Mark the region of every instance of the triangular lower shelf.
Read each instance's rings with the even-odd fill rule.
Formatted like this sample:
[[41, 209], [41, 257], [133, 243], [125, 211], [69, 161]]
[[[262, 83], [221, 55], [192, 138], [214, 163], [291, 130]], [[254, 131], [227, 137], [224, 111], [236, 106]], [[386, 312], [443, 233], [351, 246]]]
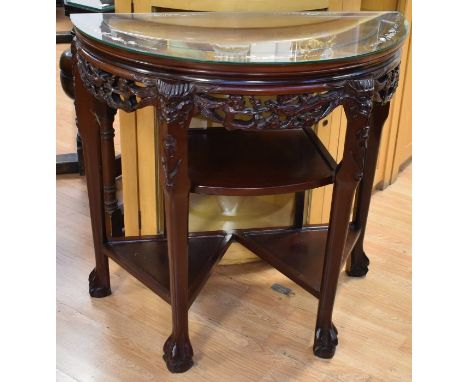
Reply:
[[[249, 230], [240, 230], [227, 233], [222, 231], [194, 234], [189, 235], [189, 305], [193, 302], [208, 279], [212, 270], [225, 253], [231, 242], [236, 241], [242, 244], [313, 295], [319, 297], [328, 228], [327, 226], [307, 226], [300, 229], [296, 228], [288, 228]], [[104, 247], [105, 254], [111, 258], [136, 278], [170, 304], [170, 290], [169, 265], [166, 239], [163, 235], [145, 239], [113, 241]], [[344, 263], [359, 237], [360, 231], [350, 225], [342, 263]]]
[[[238, 241], [300, 286], [310, 293], [319, 298], [328, 229], [328, 226], [310, 226], [299, 229], [282, 230], [277, 229], [257, 231], [252, 231], [236, 234]], [[360, 231], [350, 227], [342, 261], [342, 266], [354, 246], [359, 236]]]
[[[170, 291], [169, 264], [167, 252], [167, 242], [163, 235], [146, 240], [113, 242], [106, 245], [105, 250], [106, 254], [127, 271], [170, 304]], [[193, 302], [208, 278], [213, 268], [219, 261], [227, 249], [231, 236], [223, 232], [206, 235], [189, 236], [189, 305]]]

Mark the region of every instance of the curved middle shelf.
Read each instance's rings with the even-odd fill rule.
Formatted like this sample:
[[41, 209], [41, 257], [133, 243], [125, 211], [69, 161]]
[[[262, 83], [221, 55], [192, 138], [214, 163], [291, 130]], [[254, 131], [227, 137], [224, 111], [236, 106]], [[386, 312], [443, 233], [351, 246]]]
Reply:
[[333, 183], [335, 173], [336, 163], [316, 136], [311, 130], [305, 131], [301, 129], [287, 130], [255, 131], [228, 131], [223, 128], [210, 128], [206, 129], [189, 129], [189, 174], [192, 184], [192, 192], [203, 194], [224, 195], [268, 195], [302, 191], [327, 185]]

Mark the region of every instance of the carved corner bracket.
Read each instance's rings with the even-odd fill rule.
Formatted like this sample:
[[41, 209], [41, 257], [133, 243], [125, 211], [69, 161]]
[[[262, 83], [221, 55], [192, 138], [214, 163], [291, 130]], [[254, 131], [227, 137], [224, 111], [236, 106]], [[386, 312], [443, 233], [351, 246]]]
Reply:
[[345, 96], [343, 100], [343, 104], [349, 125], [346, 134], [344, 153], [344, 158], [342, 162], [343, 170], [343, 177], [351, 176], [350, 180], [354, 182], [359, 182], [363, 176], [365, 158], [369, 133], [371, 115], [375, 89], [375, 80], [370, 77], [361, 79], [347, 81], [345, 87]]
[[187, 161], [187, 130], [190, 123], [194, 107], [194, 84], [186, 82], [172, 82], [159, 79], [156, 81], [157, 99], [157, 112], [159, 125], [161, 129], [163, 138], [161, 143], [162, 147], [161, 161], [164, 173], [166, 190], [170, 192], [175, 188], [178, 174], [183, 163]]

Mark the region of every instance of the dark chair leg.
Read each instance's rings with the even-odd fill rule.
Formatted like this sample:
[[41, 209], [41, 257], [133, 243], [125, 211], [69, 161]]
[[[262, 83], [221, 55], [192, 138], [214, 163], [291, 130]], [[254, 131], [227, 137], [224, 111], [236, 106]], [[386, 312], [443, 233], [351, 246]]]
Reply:
[[349, 218], [351, 211], [354, 192], [357, 182], [347, 179], [345, 175], [340, 177], [340, 171], [345, 170], [342, 168], [337, 175], [333, 190], [333, 198], [330, 216], [330, 222], [326, 248], [325, 262], [322, 277], [321, 289], [313, 350], [315, 355], [321, 358], [332, 358], [335, 352], [335, 349], [338, 344], [337, 331], [332, 322], [332, 315], [338, 280], [341, 268], [341, 261], [346, 241], [349, 224]]
[[337, 331], [332, 322], [332, 316], [335, 298], [349, 227], [349, 221], [351, 213], [354, 194], [359, 183], [363, 176], [364, 164], [367, 149], [366, 149], [372, 106], [373, 87], [368, 86], [368, 80], [350, 81], [350, 87], [357, 90], [357, 94], [353, 97], [348, 98], [344, 106], [348, 122], [346, 133], [343, 159], [337, 169], [333, 191], [332, 203], [322, 276], [318, 311], [313, 349], [315, 355], [322, 358], [332, 358], [338, 343]]
[[373, 107], [368, 142], [368, 146], [365, 163], [363, 180], [359, 186], [357, 194], [353, 223], [356, 228], [361, 228], [361, 234], [352, 252], [348, 262], [346, 271], [349, 276], [356, 277], [362, 277], [366, 275], [368, 271], [369, 260], [364, 251], [363, 246], [373, 185], [378, 156], [379, 149], [382, 130], [389, 113], [389, 103], [383, 105], [379, 103], [375, 103]]
[[162, 160], [163, 174], [166, 232], [168, 247], [172, 317], [172, 332], [163, 347], [164, 355], [163, 357], [169, 370], [174, 373], [180, 373], [190, 369], [193, 364], [193, 350], [189, 339], [188, 320], [189, 299], [188, 280], [188, 220], [190, 183], [188, 172], [188, 130], [193, 110], [193, 96], [189, 87], [179, 83], [174, 84], [161, 82], [158, 86], [159, 97], [157, 107], [159, 124], [161, 136], [160, 151]]
[[[104, 297], [111, 294], [108, 257], [103, 252], [102, 248], [107, 239], [104, 218], [105, 217], [103, 194], [104, 194], [102, 169], [103, 167], [101, 151], [101, 127], [96, 116], [101, 120], [105, 119], [105, 115], [107, 111], [107, 106], [94, 99], [94, 98], [86, 89], [79, 75], [76, 75], [75, 90], [79, 95], [75, 104], [78, 124], [83, 145], [84, 162], [86, 169], [86, 177], [90, 208], [91, 224], [93, 236], [95, 259], [96, 266], [89, 276], [89, 292], [92, 297]], [[75, 68], [75, 75], [77, 72], [78, 68]]]

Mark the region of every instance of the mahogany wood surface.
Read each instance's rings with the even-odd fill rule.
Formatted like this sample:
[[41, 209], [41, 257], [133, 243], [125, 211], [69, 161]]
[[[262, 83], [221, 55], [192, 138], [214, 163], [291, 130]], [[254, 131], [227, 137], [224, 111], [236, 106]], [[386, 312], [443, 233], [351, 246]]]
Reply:
[[191, 129], [189, 133], [189, 174], [192, 184], [192, 191], [196, 193], [222, 195], [262, 195], [300, 191], [331, 184], [333, 180], [336, 163], [328, 158], [323, 147], [316, 144], [317, 140], [310, 139], [302, 129], [282, 131], [275, 130], [263, 132], [237, 131], [230, 132], [222, 128], [199, 129]]
[[[241, 243], [306, 290], [318, 298], [320, 298], [320, 293], [322, 275], [325, 253], [325, 248], [327, 241], [328, 227], [315, 226], [310, 226], [300, 230], [294, 229], [277, 229], [260, 231], [250, 230], [243, 234], [239, 235], [238, 239]], [[350, 227], [346, 242], [343, 256], [340, 262], [344, 262], [353, 248], [359, 236], [360, 232], [352, 227]]]
[[[167, 239], [163, 236], [159, 236], [145, 241], [122, 241], [109, 243], [104, 250], [106, 254], [156, 293], [167, 302], [171, 304], [170, 291], [169, 262]], [[218, 234], [202, 235], [194, 235], [189, 238], [188, 251], [188, 271], [189, 305], [193, 302], [209, 276], [213, 267], [217, 264], [228, 247], [230, 236], [222, 232]]]
[[[340, 270], [351, 252], [350, 276], [361, 276], [353, 270], [368, 266], [361, 247], [365, 229], [381, 129], [388, 113], [388, 104], [398, 84], [400, 47], [377, 54], [342, 61], [291, 65], [236, 65], [201, 63], [154, 57], [125, 51], [91, 40], [77, 32], [74, 48], [74, 72], [78, 125], [83, 141], [95, 252], [96, 266], [90, 276], [90, 293], [94, 298], [110, 295], [108, 257], [112, 258], [172, 305], [172, 331], [163, 348], [166, 365], [171, 372], [184, 372], [193, 365], [193, 351], [189, 336], [188, 308], [232, 239], [239, 241], [318, 298], [319, 302], [313, 350], [320, 358], [332, 358], [338, 343], [336, 326], [331, 321]], [[160, 139], [159, 152], [162, 158], [161, 183], [164, 187], [165, 237], [153, 241], [143, 238], [114, 238], [121, 235], [122, 222], [113, 220], [115, 197], [113, 182], [113, 137], [112, 122], [116, 109], [131, 111], [150, 105], [157, 107]], [[249, 230], [206, 233], [203, 239], [188, 236], [188, 208], [190, 191], [232, 195], [270, 194], [297, 191], [295, 226], [279, 229]], [[325, 117], [339, 105], [344, 106], [348, 123], [342, 161], [336, 166], [311, 133], [310, 126]], [[330, 222], [326, 229], [302, 227], [300, 208], [304, 190], [333, 182], [334, 186]], [[233, 131], [188, 133], [188, 128], [193, 115], [200, 115]], [[257, 95], [276, 95], [276, 101], [265, 104]], [[357, 189], [356, 213], [350, 226], [354, 195]], [[199, 246], [207, 250], [202, 256], [190, 255], [200, 251]]]

